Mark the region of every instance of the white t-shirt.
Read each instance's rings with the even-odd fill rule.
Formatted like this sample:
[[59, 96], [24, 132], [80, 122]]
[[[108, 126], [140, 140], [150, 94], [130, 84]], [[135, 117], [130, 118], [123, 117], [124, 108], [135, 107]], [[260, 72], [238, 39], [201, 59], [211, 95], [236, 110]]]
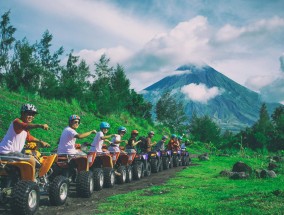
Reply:
[[57, 152], [59, 154], [77, 154], [77, 151], [75, 147], [76, 140], [77, 139], [73, 137], [78, 134], [75, 130], [68, 126], [63, 131], [61, 135], [59, 144]]
[[102, 152], [102, 146], [104, 142], [105, 141], [100, 138], [104, 137], [104, 135], [102, 131], [99, 132], [97, 132], [91, 145], [90, 152]]
[[120, 151], [119, 147], [120, 143], [116, 143], [116, 141], [121, 141], [121, 136], [119, 135], [117, 135], [113, 137], [111, 141], [115, 146], [109, 146], [108, 150], [111, 151], [119, 152]]
[[26, 138], [27, 138], [27, 131], [23, 130], [21, 133], [17, 134], [15, 131], [13, 123], [13, 121], [10, 125], [8, 130], [6, 134], [0, 144], [0, 153], [3, 154], [7, 154], [11, 152], [21, 152], [24, 146]]

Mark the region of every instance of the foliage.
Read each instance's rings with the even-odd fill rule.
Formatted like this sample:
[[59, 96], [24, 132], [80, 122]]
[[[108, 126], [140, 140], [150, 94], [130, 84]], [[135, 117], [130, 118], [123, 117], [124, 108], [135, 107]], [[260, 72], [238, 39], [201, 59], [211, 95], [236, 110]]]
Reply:
[[185, 113], [184, 110], [184, 106], [181, 102], [177, 102], [175, 98], [169, 93], [171, 92], [165, 92], [158, 101], [156, 105], [156, 111], [157, 121], [170, 128], [173, 133], [182, 133], [184, 132], [187, 118]]

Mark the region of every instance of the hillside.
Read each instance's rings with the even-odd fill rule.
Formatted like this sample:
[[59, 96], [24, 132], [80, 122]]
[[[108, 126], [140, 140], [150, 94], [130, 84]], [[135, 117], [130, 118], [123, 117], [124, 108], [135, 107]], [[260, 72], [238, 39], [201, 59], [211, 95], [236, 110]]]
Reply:
[[[117, 128], [121, 125], [125, 126], [128, 130], [125, 139], [129, 138], [131, 130], [136, 129], [140, 132], [141, 135], [146, 135], [149, 130], [154, 130], [157, 134], [154, 138], [158, 140], [162, 136], [163, 132], [160, 128], [156, 128], [145, 120], [133, 117], [126, 113], [121, 113], [120, 115], [100, 116], [90, 112], [86, 112], [81, 109], [79, 104], [75, 100], [70, 104], [64, 101], [48, 100], [38, 97], [39, 96], [23, 95], [1, 89], [0, 100], [0, 140], [3, 138], [12, 120], [20, 116], [20, 108], [23, 103], [32, 103], [38, 108], [39, 114], [35, 117], [34, 123], [42, 124], [43, 123], [47, 123], [50, 129], [46, 131], [39, 129], [32, 130], [31, 134], [38, 138], [43, 140], [51, 144], [53, 149], [55, 147], [63, 129], [68, 125], [68, 117], [72, 114], [80, 115], [81, 119], [81, 123], [78, 132], [81, 133], [94, 129], [99, 130], [99, 122], [106, 121], [110, 123], [111, 127], [109, 134], [117, 132]], [[92, 134], [90, 137], [81, 140], [77, 140], [78, 143], [86, 142], [91, 142], [94, 136]]]
[[[208, 115], [212, 117], [214, 121], [220, 125], [223, 130], [228, 129], [233, 131], [237, 131], [251, 125], [258, 120], [260, 107], [262, 103], [260, 95], [235, 82], [209, 66], [200, 67], [193, 65], [186, 65], [179, 67], [176, 71], [178, 74], [166, 77], [143, 90], [144, 98], [149, 101], [154, 105], [165, 91], [171, 91], [171, 92], [177, 100], [183, 102], [185, 106], [185, 111], [188, 116], [191, 117], [193, 112], [196, 112], [198, 116], [204, 115]], [[189, 98], [182, 90], [184, 86], [199, 87], [206, 87], [208, 91], [212, 89], [219, 92], [215, 96], [205, 102], [199, 101]], [[280, 104], [274, 104], [268, 103], [267, 106], [270, 113]], [[194, 92], [188, 92], [192, 94]]]

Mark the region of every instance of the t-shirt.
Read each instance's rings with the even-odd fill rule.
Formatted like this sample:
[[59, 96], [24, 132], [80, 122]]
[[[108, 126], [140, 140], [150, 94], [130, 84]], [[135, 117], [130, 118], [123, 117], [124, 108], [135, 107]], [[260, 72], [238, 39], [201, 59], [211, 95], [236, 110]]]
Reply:
[[75, 147], [76, 140], [75, 135], [79, 134], [72, 128], [68, 126], [63, 131], [61, 135], [57, 152], [59, 154], [76, 154], [77, 152], [77, 151]]
[[104, 137], [104, 135], [102, 131], [99, 132], [97, 132], [91, 145], [90, 152], [102, 152], [102, 146], [104, 142], [105, 141], [100, 138]]
[[31, 134], [30, 136], [29, 130], [27, 130], [28, 123], [23, 122], [23, 121], [18, 118], [16, 118], [10, 125], [8, 130], [6, 134], [2, 140], [0, 144], [0, 153], [3, 154], [7, 154], [11, 152], [21, 152], [24, 147], [26, 139], [28, 142], [36, 140], [35, 139]]
[[165, 150], [164, 142], [161, 140], [156, 144], [155, 149], [156, 150], [163, 150], [161, 151]]
[[137, 142], [136, 141], [136, 138], [135, 137], [131, 137], [128, 141], [128, 144], [126, 145], [126, 149], [135, 149], [133, 145], [133, 143]]
[[120, 151], [119, 147], [120, 143], [116, 143], [117, 141], [121, 141], [121, 136], [119, 135], [117, 135], [113, 137], [111, 141], [111, 144], [108, 149], [109, 151], [113, 151], [118, 152]]

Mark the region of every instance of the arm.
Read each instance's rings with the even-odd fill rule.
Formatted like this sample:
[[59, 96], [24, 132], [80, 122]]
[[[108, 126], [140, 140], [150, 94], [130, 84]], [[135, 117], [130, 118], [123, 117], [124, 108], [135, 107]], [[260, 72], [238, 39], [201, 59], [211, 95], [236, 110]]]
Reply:
[[27, 142], [34, 142], [36, 143], [38, 147], [50, 147], [50, 145], [48, 143], [38, 139], [32, 136], [28, 130], [27, 135], [27, 139], [26, 137]]
[[141, 140], [140, 140], [136, 142], [135, 143], [133, 139], [132, 145], [133, 147], [137, 145], [137, 144], [141, 142]]
[[43, 128], [41, 129], [48, 130], [49, 128], [50, 127], [46, 124], [33, 124], [29, 123], [28, 125], [27, 123], [26, 129], [29, 130], [39, 128]]
[[95, 130], [91, 130], [93, 131], [86, 132], [82, 134], [78, 134], [74, 136], [75, 138], [82, 139], [87, 137], [92, 134], [96, 134], [98, 132]]

